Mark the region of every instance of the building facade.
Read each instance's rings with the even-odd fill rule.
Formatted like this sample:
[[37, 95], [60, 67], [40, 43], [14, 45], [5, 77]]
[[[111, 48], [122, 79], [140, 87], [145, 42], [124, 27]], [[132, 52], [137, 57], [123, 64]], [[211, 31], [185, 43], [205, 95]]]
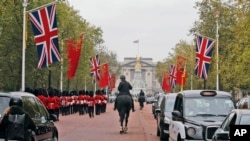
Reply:
[[[143, 88], [146, 95], [147, 94], [153, 94], [162, 90], [161, 88], [161, 84], [158, 81], [155, 76], [156, 74], [156, 63], [152, 61], [154, 60], [151, 58], [140, 58], [140, 71], [142, 80], [145, 84], [145, 88]], [[136, 69], [135, 67], [138, 60], [134, 57], [135, 58], [131, 57], [132, 58], [124, 58], [124, 60], [125, 61], [121, 62], [122, 68], [121, 66], [121, 71], [120, 73], [126, 76], [126, 80], [132, 84], [134, 82]], [[137, 95], [138, 93], [133, 91], [131, 92], [133, 95]], [[116, 84], [118, 85], [120, 81], [121, 80], [117, 79]]]

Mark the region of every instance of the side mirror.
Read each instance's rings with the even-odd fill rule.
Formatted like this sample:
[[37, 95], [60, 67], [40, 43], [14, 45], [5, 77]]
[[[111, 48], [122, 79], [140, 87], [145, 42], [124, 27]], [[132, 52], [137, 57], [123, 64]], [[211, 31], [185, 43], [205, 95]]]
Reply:
[[160, 113], [161, 111], [160, 107], [159, 109], [158, 107], [156, 110], [155, 108], [155, 113]]
[[215, 138], [218, 140], [229, 140], [229, 133], [224, 133], [226, 132], [222, 133], [217, 133], [215, 134]]
[[172, 112], [172, 120], [176, 120], [182, 118], [182, 114], [180, 113], [181, 112], [176, 110]]

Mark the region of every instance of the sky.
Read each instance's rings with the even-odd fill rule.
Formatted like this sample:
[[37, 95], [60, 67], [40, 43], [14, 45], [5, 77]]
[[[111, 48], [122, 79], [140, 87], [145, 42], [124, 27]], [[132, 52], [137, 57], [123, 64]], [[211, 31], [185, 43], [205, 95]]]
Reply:
[[[199, 19], [198, 18], [197, 10], [193, 7], [197, 0], [68, 0], [69, 3], [74, 9], [79, 11], [80, 15], [90, 23], [90, 24], [101, 28], [103, 32], [103, 39], [105, 43], [101, 44], [109, 50], [117, 54], [118, 61], [123, 61], [125, 57], [134, 57], [139, 56], [143, 58], [152, 58], [153, 62], [162, 61], [167, 58], [169, 52], [173, 52], [172, 48], [181, 40], [184, 40], [190, 43], [194, 37], [188, 35], [189, 29], [193, 27], [194, 22]], [[134, 43], [137, 39], [140, 43]]]

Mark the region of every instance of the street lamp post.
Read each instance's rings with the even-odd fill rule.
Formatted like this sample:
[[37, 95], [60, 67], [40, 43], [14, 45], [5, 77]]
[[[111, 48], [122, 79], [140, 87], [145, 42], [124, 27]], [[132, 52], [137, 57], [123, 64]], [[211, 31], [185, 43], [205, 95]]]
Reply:
[[25, 87], [25, 56], [26, 40], [26, 9], [28, 2], [28, 0], [24, 0], [22, 6], [23, 4], [23, 37], [22, 52], [22, 78], [21, 91], [24, 91]]

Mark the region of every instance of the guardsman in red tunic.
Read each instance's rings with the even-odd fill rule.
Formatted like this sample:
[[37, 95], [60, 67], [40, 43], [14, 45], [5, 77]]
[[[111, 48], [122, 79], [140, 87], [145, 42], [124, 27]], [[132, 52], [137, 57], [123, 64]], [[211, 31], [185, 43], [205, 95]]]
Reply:
[[67, 114], [71, 114], [72, 112], [72, 101], [73, 101], [70, 93], [68, 91], [67, 98]]
[[79, 111], [78, 108], [78, 103], [79, 105], [78, 100], [78, 96], [77, 91], [72, 91], [72, 96], [73, 102], [72, 100], [73, 113], [77, 113]]
[[101, 111], [101, 101], [100, 90], [96, 90], [96, 94], [95, 92], [96, 95], [94, 97], [96, 105], [95, 103], [95, 108], [96, 112], [95, 110], [96, 115], [100, 115]]
[[55, 95], [55, 93], [54, 89], [50, 88], [52, 89], [49, 89], [48, 94], [49, 92], [49, 97], [47, 99], [47, 104], [48, 102], [47, 106], [48, 104], [47, 108], [49, 113], [51, 114], [55, 114], [55, 107], [56, 99], [54, 95]]
[[44, 90], [40, 88], [39, 87], [37, 97], [40, 99], [43, 104], [44, 104], [45, 108], [47, 108], [47, 97], [45, 96], [47, 96]]
[[43, 100], [44, 102], [44, 97], [42, 93], [41, 89], [36, 89], [35, 92], [36, 93], [35, 96], [36, 94], [38, 98], [44, 105]]
[[67, 91], [63, 91], [61, 98], [60, 96], [60, 101], [61, 105], [60, 103], [61, 107], [61, 112], [62, 116], [66, 115], [67, 113], [66, 114], [67, 104]]
[[88, 99], [88, 109], [89, 117], [92, 118], [94, 117], [94, 114], [95, 100], [93, 91], [90, 91], [89, 94], [90, 97]]
[[79, 109], [79, 115], [83, 115], [84, 113], [83, 109], [84, 107], [84, 101], [83, 90], [81, 90], [80, 89], [78, 98], [79, 104], [78, 108], [79, 107], [78, 111]]
[[89, 93], [86, 89], [84, 92], [84, 96], [83, 94], [84, 98], [84, 113], [88, 113], [88, 100], [90, 96], [89, 97]]
[[103, 107], [102, 113], [103, 111], [103, 113], [106, 112], [107, 101], [108, 99], [104, 90], [102, 90], [102, 95], [103, 99], [102, 97], [103, 101], [102, 99]]
[[56, 90], [55, 88], [55, 114], [57, 115], [57, 119], [59, 122], [60, 108], [60, 94], [59, 90]]

